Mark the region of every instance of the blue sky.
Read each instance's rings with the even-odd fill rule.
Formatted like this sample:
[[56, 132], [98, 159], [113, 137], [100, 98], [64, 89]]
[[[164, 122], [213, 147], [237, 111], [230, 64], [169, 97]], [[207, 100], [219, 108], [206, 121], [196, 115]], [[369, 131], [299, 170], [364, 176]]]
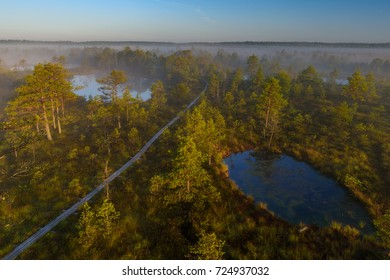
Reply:
[[151, 41], [190, 42], [196, 41], [209, 42], [234, 41], [309, 41], [332, 42], [390, 42], [390, 1], [373, 0], [369, 1], [350, 0], [188, 0], [24, 0], [0, 0], [0, 39], [55, 40], [87, 41], [96, 40]]

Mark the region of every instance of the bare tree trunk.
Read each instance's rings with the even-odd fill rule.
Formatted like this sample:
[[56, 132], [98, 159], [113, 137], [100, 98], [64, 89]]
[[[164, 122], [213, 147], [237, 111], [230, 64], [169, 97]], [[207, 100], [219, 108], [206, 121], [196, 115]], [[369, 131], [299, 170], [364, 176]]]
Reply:
[[62, 132], [62, 130], [60, 121], [60, 117], [59, 108], [58, 99], [56, 99], [56, 107], [57, 121], [58, 131], [60, 135]]
[[[110, 145], [108, 143], [107, 147], [107, 151], [108, 153], [107, 157], [105, 161], [104, 172], [105, 179], [106, 181], [109, 176], [109, 164], [111, 153]], [[110, 198], [109, 189], [109, 185], [110, 184], [106, 183], [106, 196], [109, 201]]]
[[187, 191], [189, 194], [190, 190], [190, 180], [187, 180]]
[[37, 118], [36, 121], [36, 129], [38, 134], [40, 134], [39, 120], [39, 118]]
[[54, 103], [52, 95], [50, 98], [51, 99], [51, 103], [52, 119], [54, 129], [56, 129], [56, 120], [55, 116]]
[[51, 134], [49, 123], [47, 116], [46, 109], [43, 99], [41, 99], [42, 107], [43, 111], [43, 115], [47, 137], [48, 140], [51, 141], [53, 140]]
[[[107, 180], [109, 174], [108, 169], [109, 160], [106, 160], [105, 163], [104, 172], [105, 180]], [[109, 184], [107, 183], [105, 184], [106, 190], [106, 197], [109, 201], [110, 198], [109, 189]]]
[[64, 119], [65, 115], [64, 100], [64, 99], [63, 95], [62, 97], [61, 95], [61, 102], [62, 116]]
[[118, 125], [118, 129], [121, 129], [121, 126], [120, 115], [117, 116]]

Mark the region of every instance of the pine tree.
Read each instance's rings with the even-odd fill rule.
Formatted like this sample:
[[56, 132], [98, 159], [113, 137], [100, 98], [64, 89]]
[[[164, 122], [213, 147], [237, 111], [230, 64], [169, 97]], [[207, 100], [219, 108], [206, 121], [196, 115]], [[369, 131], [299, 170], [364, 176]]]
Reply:
[[[59, 133], [62, 133], [60, 111], [59, 107], [62, 106], [62, 118], [64, 115], [64, 104], [65, 100], [70, 99], [74, 97], [73, 88], [70, 82], [67, 80], [68, 74], [61, 64], [47, 63], [45, 64], [39, 64], [35, 66], [33, 73], [25, 78], [25, 84], [17, 88], [16, 91], [18, 94], [17, 98], [9, 103], [7, 109], [9, 118], [14, 120], [19, 126], [28, 126], [40, 132], [40, 123], [43, 121], [47, 139], [53, 141], [51, 126], [58, 128]], [[50, 114], [52, 120], [50, 125], [49, 118]]]
[[83, 252], [88, 252], [89, 249], [95, 245], [98, 239], [98, 228], [95, 222], [95, 213], [91, 209], [88, 203], [84, 203], [84, 209], [82, 213], [76, 226], [78, 230], [78, 234], [76, 240], [77, 245], [79, 250]]
[[121, 129], [121, 110], [120, 102], [122, 90], [121, 86], [128, 81], [126, 75], [123, 71], [116, 70], [112, 70], [108, 76], [95, 80], [102, 85], [99, 89], [102, 93], [103, 101], [110, 103], [110, 108], [113, 114], [115, 114], [117, 119], [118, 129]]
[[267, 146], [270, 150], [272, 142], [274, 138], [275, 134], [278, 130], [283, 108], [287, 105], [287, 100], [283, 96], [281, 92], [281, 88], [279, 82], [276, 78], [270, 78], [265, 84], [257, 106], [259, 117], [260, 115], [263, 132], [263, 139], [267, 142]]
[[[95, 97], [94, 99], [90, 100], [88, 105], [89, 113], [88, 118], [91, 122], [93, 130], [95, 142], [97, 144], [99, 151], [100, 164], [103, 166], [104, 174], [104, 179], [108, 178], [110, 171], [109, 165], [111, 160], [113, 145], [118, 139], [120, 135], [119, 130], [115, 125], [116, 115], [112, 112], [110, 104], [104, 103], [101, 98]], [[109, 199], [109, 187], [107, 183], [106, 188], [106, 195]]]
[[113, 232], [114, 234], [116, 224], [118, 219], [119, 219], [120, 213], [116, 211], [114, 204], [106, 198], [103, 203], [98, 209], [96, 215], [98, 219], [99, 231], [100, 231], [102, 236], [106, 239], [112, 236]]
[[206, 197], [210, 202], [214, 199], [218, 199], [219, 195], [215, 188], [209, 185], [211, 180], [210, 176], [203, 166], [205, 159], [204, 155], [198, 150], [192, 136], [179, 136], [179, 141], [180, 141], [177, 154], [174, 160], [174, 165], [172, 171], [165, 175], [161, 176], [159, 175], [152, 178], [151, 183], [151, 192], [157, 195], [164, 205], [174, 205], [180, 203], [188, 203], [193, 204], [196, 202], [202, 204]]
[[224, 254], [223, 250], [224, 242], [218, 239], [215, 233], [207, 234], [205, 232], [201, 232], [200, 237], [197, 243], [190, 247], [190, 253], [189, 257], [192, 259], [203, 260], [222, 260]]
[[352, 76], [348, 78], [348, 83], [349, 84], [344, 87], [344, 92], [347, 97], [352, 101], [350, 102], [358, 102], [365, 101], [368, 88], [367, 82], [364, 76], [361, 75], [359, 71], [357, 71], [352, 74]]
[[260, 66], [258, 57], [256, 55], [252, 55], [248, 57], [247, 62], [247, 67], [246, 71], [250, 78], [254, 77], [259, 70]]

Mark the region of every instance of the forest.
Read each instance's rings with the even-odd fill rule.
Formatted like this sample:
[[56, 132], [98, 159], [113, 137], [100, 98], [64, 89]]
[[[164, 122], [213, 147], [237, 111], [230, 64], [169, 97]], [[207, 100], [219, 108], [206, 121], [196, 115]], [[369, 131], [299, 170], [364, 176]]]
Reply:
[[[217, 51], [195, 48], [162, 50], [155, 46], [151, 50], [127, 46], [75, 46], [63, 51], [32, 48], [39, 58], [24, 57], [26, 50], [10, 55], [0, 57], [0, 256], [4, 257], [19, 244], [87, 194], [136, 154], [150, 138], [178, 114], [182, 117], [162, 135], [141, 158], [89, 202], [21, 254], [21, 259], [390, 259], [390, 59], [382, 56], [359, 60], [313, 50], [309, 61], [298, 51], [277, 50], [272, 56], [230, 52], [217, 45]], [[289, 223], [242, 192], [230, 178], [224, 158], [233, 153], [253, 149], [265, 157], [271, 154], [287, 154], [310, 164], [322, 173], [336, 180], [365, 206], [371, 216], [376, 232], [366, 236], [356, 228], [335, 222], [327, 227]], [[94, 74], [100, 89], [88, 97], [78, 95], [71, 77]], [[150, 84], [151, 99], [143, 100], [133, 94], [133, 87], [141, 81]], [[206, 90], [193, 108], [185, 113], [180, 112], [203, 91], [206, 85]]]

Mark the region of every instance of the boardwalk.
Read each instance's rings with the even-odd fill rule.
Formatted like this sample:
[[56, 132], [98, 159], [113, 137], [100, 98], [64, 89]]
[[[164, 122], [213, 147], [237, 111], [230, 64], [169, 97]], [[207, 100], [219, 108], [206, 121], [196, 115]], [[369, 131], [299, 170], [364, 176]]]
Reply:
[[164, 131], [178, 120], [182, 114], [188, 110], [196, 103], [207, 88], [207, 84], [203, 91], [180, 113], [159, 131], [142, 147], [138, 153], [120, 168], [112, 174], [103, 182], [97, 187], [89, 193], [83, 198], [50, 222], [35, 233], [26, 240], [19, 245], [11, 252], [4, 257], [3, 260], [10, 260], [14, 259], [26, 249], [51, 230], [62, 221], [64, 220], [72, 214], [77, 211], [78, 208], [88, 201], [103, 189], [105, 186], [116, 178], [124, 171], [137, 161], [149, 148], [159, 137]]

